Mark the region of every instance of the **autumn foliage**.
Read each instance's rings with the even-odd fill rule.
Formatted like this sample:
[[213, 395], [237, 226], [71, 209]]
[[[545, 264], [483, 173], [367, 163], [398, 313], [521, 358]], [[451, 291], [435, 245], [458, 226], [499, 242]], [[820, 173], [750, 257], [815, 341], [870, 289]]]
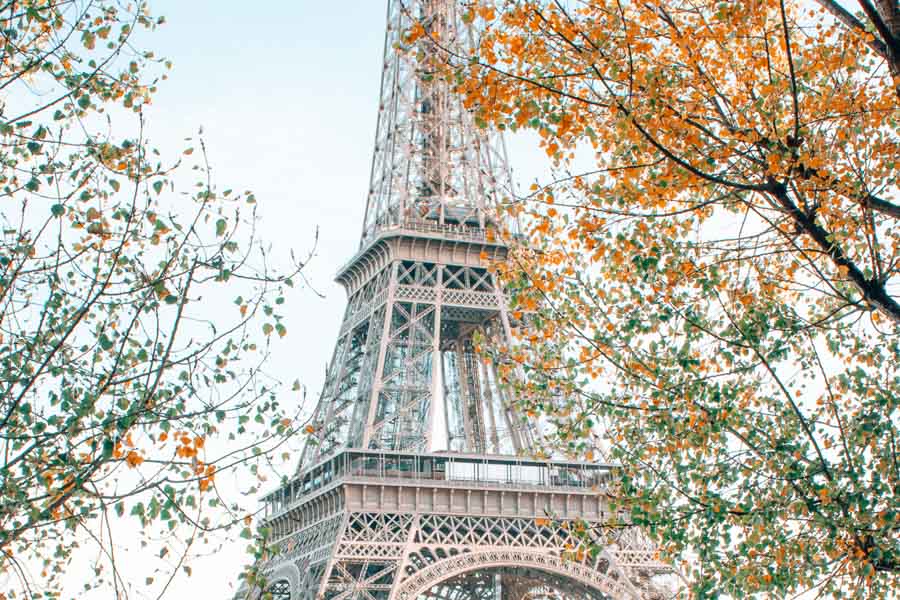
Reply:
[[527, 196], [507, 207], [529, 224], [527, 239], [501, 269], [512, 291], [520, 344], [498, 352], [526, 411], [548, 424], [547, 445], [572, 455], [601, 452], [623, 467], [617, 507], [657, 542], [663, 555], [687, 575], [696, 596], [794, 593], [809, 589], [836, 596], [860, 593], [878, 598], [900, 592], [900, 470], [897, 453], [900, 346], [900, 197], [897, 184], [898, 139], [897, 18], [889, 3], [863, 2], [855, 15], [836, 3], [785, 0], [628, 2], [612, 0], [565, 1], [476, 1], [466, 16], [480, 36], [477, 53], [448, 57], [448, 74], [483, 126], [536, 132], [556, 177], [533, 185]]

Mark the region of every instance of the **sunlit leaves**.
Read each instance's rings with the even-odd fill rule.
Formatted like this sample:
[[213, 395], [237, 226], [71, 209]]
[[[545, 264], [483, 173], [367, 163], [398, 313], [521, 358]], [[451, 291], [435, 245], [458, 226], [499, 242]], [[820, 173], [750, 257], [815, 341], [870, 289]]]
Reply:
[[533, 129], [550, 164], [557, 168], [557, 182], [538, 182], [510, 213], [525, 218], [527, 240], [500, 269], [512, 291], [517, 344], [496, 356], [524, 412], [548, 425], [545, 442], [559, 452], [583, 456], [598, 449], [623, 466], [618, 507], [653, 535], [665, 557], [681, 560], [697, 595], [769, 593], [785, 596], [823, 583], [825, 593], [885, 595], [899, 591], [900, 539], [882, 515], [897, 513], [900, 473], [893, 458], [900, 392], [897, 289], [900, 239], [896, 160], [898, 152], [898, 96], [884, 56], [872, 52], [866, 35], [803, 3], [759, 0], [747, 2], [544, 2], [524, 0], [473, 6], [473, 23], [482, 31], [477, 61], [447, 61], [463, 101], [486, 125], [509, 130]]

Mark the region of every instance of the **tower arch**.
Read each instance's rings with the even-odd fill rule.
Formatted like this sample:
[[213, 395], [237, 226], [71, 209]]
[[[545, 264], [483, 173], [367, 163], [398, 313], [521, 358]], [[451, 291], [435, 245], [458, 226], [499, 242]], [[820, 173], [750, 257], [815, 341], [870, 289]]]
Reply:
[[301, 597], [298, 592], [301, 584], [302, 575], [298, 567], [292, 563], [281, 563], [267, 578], [269, 584], [266, 589], [267, 593], [271, 594], [273, 600], [297, 600]]
[[[530, 551], [519, 548], [507, 548], [461, 553], [440, 560], [411, 575], [398, 586], [391, 600], [415, 600], [441, 584], [450, 583], [461, 576], [481, 572], [499, 574], [508, 569], [529, 569], [547, 577], [547, 583], [562, 581], [581, 591], [581, 598], [595, 600], [636, 600], [641, 597], [632, 586], [613, 572], [590, 565], [568, 560], [547, 553]], [[599, 561], [607, 567], [611, 564], [601, 555]]]

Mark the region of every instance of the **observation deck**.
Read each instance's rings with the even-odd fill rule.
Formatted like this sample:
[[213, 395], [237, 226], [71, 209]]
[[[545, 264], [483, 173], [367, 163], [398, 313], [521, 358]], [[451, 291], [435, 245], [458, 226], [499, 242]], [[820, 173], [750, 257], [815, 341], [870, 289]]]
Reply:
[[[483, 499], [492, 494], [509, 493], [533, 497], [537, 494], [545, 499], [545, 504], [528, 503], [526, 511], [530, 516], [548, 516], [555, 513], [564, 518], [571, 511], [552, 500], [582, 495], [596, 499], [596, 508], [584, 510], [583, 502], [578, 502], [577, 517], [598, 517], [602, 510], [600, 498], [612, 479], [614, 469], [612, 465], [551, 460], [547, 461], [510, 456], [465, 454], [440, 452], [423, 454], [391, 451], [344, 450], [315, 464], [264, 497], [266, 520], [273, 520], [327, 492], [344, 487], [343, 501], [355, 499], [366, 504], [364, 488], [381, 487], [378, 505], [384, 502], [383, 488], [428, 489], [443, 497], [422, 507], [422, 491], [415, 493], [417, 501], [406, 504], [405, 508], [435, 510], [440, 508], [443, 500], [445, 509], [452, 511], [454, 504], [449, 496], [454, 493], [459, 497], [476, 495]], [[404, 509], [403, 491], [395, 494], [397, 501], [379, 508]]]

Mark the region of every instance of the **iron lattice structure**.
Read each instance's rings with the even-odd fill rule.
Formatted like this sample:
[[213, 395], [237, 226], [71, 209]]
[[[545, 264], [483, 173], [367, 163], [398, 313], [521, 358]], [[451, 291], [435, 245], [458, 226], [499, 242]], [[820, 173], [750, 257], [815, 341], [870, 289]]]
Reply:
[[[503, 260], [507, 249], [497, 241], [499, 227], [497, 205], [511, 185], [502, 139], [477, 128], [470, 114], [436, 71], [434, 39], [440, 40], [444, 50], [463, 52], [469, 42], [457, 3], [443, 0], [389, 1], [384, 64], [374, 157], [360, 250], [337, 275], [349, 294], [348, 307], [313, 424], [317, 432], [316, 443], [308, 446], [300, 465], [306, 465], [343, 447], [423, 451], [440, 443], [457, 452], [519, 453], [531, 444], [531, 433], [497, 384], [496, 369], [477, 360], [474, 339], [477, 333], [508, 339], [510, 326], [503, 296], [488, 268], [488, 260]], [[428, 30], [409, 47], [404, 40], [417, 22]]]
[[[350, 298], [320, 399], [312, 419], [313, 430], [294, 479], [265, 498], [275, 551], [260, 567], [269, 586], [265, 591], [278, 600], [402, 600], [415, 598], [516, 600], [654, 598], [659, 596], [650, 579], [669, 571], [635, 532], [603, 529], [602, 524], [615, 520], [602, 495], [612, 473], [609, 466], [524, 459], [536, 436], [499, 383], [496, 366], [481, 360], [476, 348], [480, 339], [510, 343], [511, 327], [505, 297], [488, 266], [508, 256], [498, 231], [511, 229], [495, 208], [512, 186], [502, 140], [482, 130], [436, 70], [437, 47], [464, 56], [473, 41], [456, 0], [390, 0], [375, 151], [360, 248], [337, 276]], [[565, 557], [580, 542], [566, 530], [543, 523], [547, 517], [585, 521], [598, 534], [603, 553]], [[244, 590], [242, 596], [258, 597], [261, 590]], [[425, 35], [408, 36], [419, 25]]]

